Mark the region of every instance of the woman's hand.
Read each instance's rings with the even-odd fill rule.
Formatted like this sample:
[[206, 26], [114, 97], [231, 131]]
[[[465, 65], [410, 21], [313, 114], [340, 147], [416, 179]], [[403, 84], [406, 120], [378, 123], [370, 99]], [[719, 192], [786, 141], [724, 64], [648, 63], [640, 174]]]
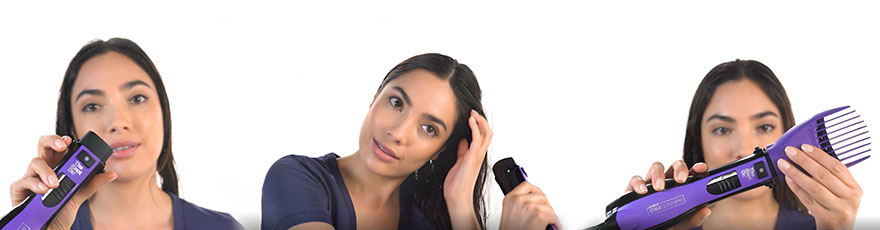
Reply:
[[815, 218], [817, 229], [852, 229], [854, 224], [863, 191], [846, 166], [826, 153], [821, 149], [811, 145], [803, 144], [800, 149], [789, 146], [785, 147], [786, 156], [812, 176], [812, 178], [791, 165], [791, 163], [783, 159], [777, 161], [778, 167], [784, 174], [789, 187]]
[[[665, 178], [673, 178], [678, 183], [684, 183], [689, 175], [707, 172], [708, 166], [704, 163], [696, 163], [689, 171], [682, 160], [677, 160], [664, 172], [664, 166], [659, 162], [654, 162], [649, 169], [645, 179], [637, 175], [632, 177], [626, 188], [626, 192], [634, 191], [639, 194], [643, 194], [647, 193], [646, 183], [652, 184], [653, 189], [657, 191], [662, 191], [665, 187]], [[710, 208], [704, 207], [698, 211], [687, 220], [675, 225], [670, 229], [689, 229], [701, 226], [703, 222], [711, 212]]]
[[553, 224], [558, 227], [560, 226], [559, 221], [545, 194], [537, 187], [526, 181], [524, 181], [504, 196], [501, 220], [499, 229], [544, 229], [549, 224]]
[[[59, 183], [58, 179], [53, 170], [53, 169], [65, 155], [68, 147], [72, 140], [70, 137], [66, 136], [49, 135], [40, 137], [38, 144], [38, 156], [31, 161], [25, 174], [22, 178], [16, 181], [11, 185], [10, 190], [11, 201], [13, 206], [22, 202], [29, 196], [34, 193], [45, 194], [50, 189], [57, 188]], [[81, 204], [95, 193], [99, 187], [113, 180], [117, 176], [115, 172], [106, 172], [95, 176], [87, 185], [79, 190], [61, 210], [57, 215], [48, 229], [69, 229], [73, 222], [77, 212]]]
[[473, 207], [473, 191], [482, 163], [486, 156], [488, 147], [491, 141], [493, 134], [486, 119], [475, 111], [471, 110], [471, 115], [468, 121], [472, 134], [472, 141], [469, 147], [466, 140], [461, 140], [457, 150], [457, 160], [455, 164], [448, 173], [444, 182], [444, 197], [446, 201], [450, 216], [451, 221], [454, 229], [475, 229], [479, 227]]

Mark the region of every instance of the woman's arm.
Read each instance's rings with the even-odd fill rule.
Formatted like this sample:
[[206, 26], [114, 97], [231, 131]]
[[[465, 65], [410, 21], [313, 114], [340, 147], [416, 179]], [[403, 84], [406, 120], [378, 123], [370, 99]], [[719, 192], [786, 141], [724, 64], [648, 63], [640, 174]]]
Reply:
[[475, 111], [471, 111], [471, 115], [468, 122], [472, 133], [472, 140], [469, 147], [466, 140], [461, 140], [457, 150], [457, 162], [450, 170], [444, 183], [444, 197], [446, 201], [453, 229], [478, 229], [479, 226], [473, 204], [473, 192], [478, 175], [483, 161], [486, 157], [488, 146], [490, 145], [493, 133], [486, 119]]

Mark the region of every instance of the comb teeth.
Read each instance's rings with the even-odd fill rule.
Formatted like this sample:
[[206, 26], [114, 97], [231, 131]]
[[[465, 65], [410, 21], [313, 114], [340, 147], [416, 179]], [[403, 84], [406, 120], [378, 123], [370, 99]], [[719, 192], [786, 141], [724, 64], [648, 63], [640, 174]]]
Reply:
[[869, 132], [860, 115], [856, 114], [854, 110], [841, 110], [816, 120], [817, 125], [816, 134], [821, 148], [830, 155], [835, 157], [848, 167], [850, 167], [861, 162], [870, 157], [870, 139]]

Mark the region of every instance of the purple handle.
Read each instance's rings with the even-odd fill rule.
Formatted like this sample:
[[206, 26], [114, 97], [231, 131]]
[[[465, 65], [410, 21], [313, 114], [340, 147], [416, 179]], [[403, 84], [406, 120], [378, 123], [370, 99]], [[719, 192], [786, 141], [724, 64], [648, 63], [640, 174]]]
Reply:
[[[61, 209], [80, 188], [96, 174], [102, 172], [106, 161], [112, 153], [112, 149], [94, 133], [89, 131], [82, 139], [71, 146], [72, 153], [68, 153], [58, 166], [54, 169], [59, 181], [59, 186], [43, 194], [33, 194], [15, 208], [0, 221], [3, 230], [16, 230], [45, 229]], [[82, 145], [75, 144], [81, 141]]]

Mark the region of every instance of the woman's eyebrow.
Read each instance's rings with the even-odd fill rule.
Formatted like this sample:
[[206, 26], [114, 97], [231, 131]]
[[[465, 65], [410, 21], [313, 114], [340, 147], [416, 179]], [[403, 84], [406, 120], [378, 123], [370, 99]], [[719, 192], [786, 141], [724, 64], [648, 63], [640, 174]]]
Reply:
[[76, 96], [75, 101], [77, 101], [81, 96], [86, 95], [103, 96], [104, 94], [104, 92], [98, 89], [87, 89], [82, 91]]
[[401, 87], [395, 86], [391, 88], [394, 89], [398, 91], [401, 95], [403, 99], [405, 102], [406, 103], [411, 105], [411, 101], [407, 94]]
[[706, 123], [714, 119], [716, 119], [732, 123], [735, 123], [735, 120], [731, 117], [723, 115], [717, 114], [710, 116], [706, 121]]
[[754, 115], [749, 119], [752, 120], [757, 120], [767, 116], [771, 116], [780, 117], [775, 113], [770, 111], [766, 111]]
[[120, 90], [130, 89], [134, 87], [134, 86], [141, 85], [151, 88], [148, 84], [143, 81], [139, 80], [135, 80], [128, 82], [120, 86]]

